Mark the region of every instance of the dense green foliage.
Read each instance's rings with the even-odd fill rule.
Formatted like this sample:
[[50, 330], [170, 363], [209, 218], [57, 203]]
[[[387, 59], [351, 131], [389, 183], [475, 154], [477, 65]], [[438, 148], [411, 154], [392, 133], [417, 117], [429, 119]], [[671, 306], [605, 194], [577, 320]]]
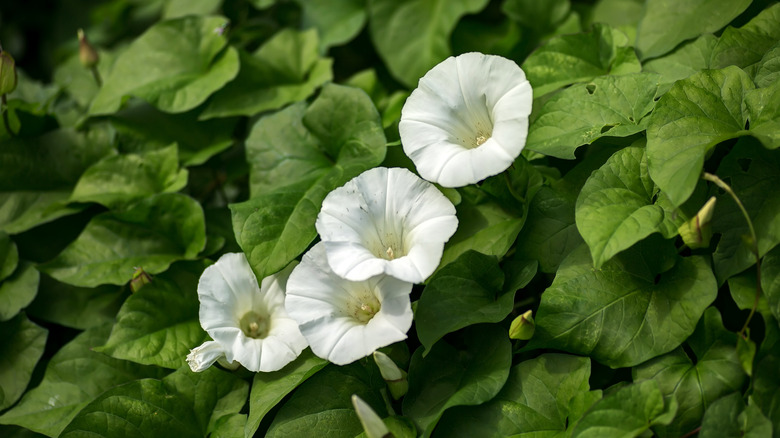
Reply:
[[[0, 436], [357, 437], [364, 432], [350, 400], [355, 393], [372, 407], [396, 437], [642, 437], [721, 436], [780, 437], [780, 19], [780, 4], [767, 0], [74, 0], [3, 3], [0, 7], [0, 42], [16, 61], [17, 89], [4, 96], [0, 124]], [[201, 373], [192, 373], [184, 357], [209, 337], [199, 324], [197, 285], [202, 271], [224, 253], [244, 251], [258, 279], [277, 272], [297, 260], [318, 239], [314, 223], [326, 194], [375, 166], [415, 168], [400, 146], [398, 127], [402, 106], [420, 77], [446, 57], [472, 51], [505, 56], [523, 67], [535, 93], [526, 148], [508, 170], [469, 187], [441, 190], [456, 206], [459, 228], [446, 245], [439, 270], [412, 291], [415, 322], [406, 340], [382, 349], [408, 376], [408, 393], [394, 400], [371, 356], [342, 367], [330, 364], [307, 351], [280, 371], [258, 374], [215, 366]], [[529, 341], [509, 339], [510, 322], [531, 309], [536, 330]], [[82, 28], [100, 57], [94, 70], [81, 65], [76, 30]], [[683, 240], [678, 229], [688, 221], [705, 238], [700, 246]], [[711, 222], [696, 214], [712, 195], [717, 199]], [[141, 268], [152, 282], [130, 292]]]

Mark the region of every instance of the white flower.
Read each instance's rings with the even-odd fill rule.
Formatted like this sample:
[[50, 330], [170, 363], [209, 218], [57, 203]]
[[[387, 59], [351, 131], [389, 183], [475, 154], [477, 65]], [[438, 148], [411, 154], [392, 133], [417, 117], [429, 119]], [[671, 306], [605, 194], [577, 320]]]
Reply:
[[346, 280], [333, 273], [326, 260], [324, 243], [320, 242], [304, 255], [301, 262], [293, 271], [288, 281], [285, 305], [290, 316], [298, 322], [301, 331], [316, 355], [339, 365], [347, 364], [373, 353], [376, 349], [405, 339], [413, 318], [409, 295], [413, 284], [383, 275], [356, 282]]
[[284, 287], [291, 268], [264, 279], [260, 286], [243, 253], [229, 253], [224, 255], [214, 264], [205, 269], [198, 282], [198, 295], [200, 302], [199, 318], [202, 327], [213, 339], [192, 350], [186, 359], [193, 371], [203, 371], [223, 356], [227, 363], [238, 362], [250, 371], [276, 371], [295, 359], [307, 345], [295, 321], [288, 316], [284, 306]]
[[329, 193], [324, 200], [316, 222], [316, 228], [324, 244], [331, 269], [338, 275], [351, 281], [361, 281], [383, 273], [407, 282], [418, 283], [423, 281], [434, 272], [440, 262], [445, 242], [453, 235], [458, 223], [454, 206], [436, 187], [404, 168], [380, 168], [369, 170]]
[[401, 139], [405, 153], [411, 158], [423, 178], [446, 187], [459, 187], [472, 184], [503, 171], [511, 165], [525, 147], [532, 104], [532, 89], [521, 68], [514, 62], [503, 57], [478, 53], [467, 53], [456, 57], [449, 57], [426, 73], [403, 106], [399, 128]]

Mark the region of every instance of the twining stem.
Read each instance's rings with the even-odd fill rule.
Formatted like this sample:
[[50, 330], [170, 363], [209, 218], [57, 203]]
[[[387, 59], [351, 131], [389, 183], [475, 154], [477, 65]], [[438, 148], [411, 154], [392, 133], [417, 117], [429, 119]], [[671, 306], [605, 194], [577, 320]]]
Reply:
[[728, 184], [715, 175], [705, 172], [702, 177], [703, 179], [714, 183], [729, 194], [734, 200], [744, 216], [749, 228], [752, 244], [751, 249], [756, 261], [756, 292], [752, 308], [742, 328], [738, 334], [745, 339], [745, 333], [751, 320], [757, 309], [761, 293], [761, 273], [760, 258], [757, 238], [753, 224], [746, 210], [740, 200]]

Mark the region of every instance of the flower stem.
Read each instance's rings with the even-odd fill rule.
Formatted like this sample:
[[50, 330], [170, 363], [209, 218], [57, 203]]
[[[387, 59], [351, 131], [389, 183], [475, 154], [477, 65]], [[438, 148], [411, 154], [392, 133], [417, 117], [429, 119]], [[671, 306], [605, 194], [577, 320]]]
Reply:
[[752, 308], [742, 328], [738, 334], [745, 339], [745, 333], [752, 318], [756, 312], [761, 292], [761, 275], [760, 256], [758, 246], [757, 238], [753, 224], [744, 206], [729, 185], [716, 176], [705, 171], [702, 177], [703, 179], [714, 183], [729, 194], [735, 201], [745, 218], [750, 232], [751, 242], [751, 249], [756, 261], [756, 292]]
[[7, 98], [5, 94], [2, 94], [1, 100], [0, 111], [2, 111], [2, 116], [4, 125], [7, 132], [10, 137], [14, 137], [14, 132], [12, 131], [8, 117], [8, 111]]
[[90, 67], [90, 69], [95, 80], [98, 86], [98, 87], [102, 87], [102, 79], [96, 65], [94, 65]]

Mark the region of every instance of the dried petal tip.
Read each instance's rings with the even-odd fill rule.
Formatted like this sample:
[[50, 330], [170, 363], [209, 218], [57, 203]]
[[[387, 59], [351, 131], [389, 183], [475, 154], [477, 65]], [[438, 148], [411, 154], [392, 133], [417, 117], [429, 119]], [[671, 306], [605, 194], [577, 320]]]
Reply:
[[516, 318], [511, 324], [509, 331], [509, 335], [510, 339], [527, 340], [531, 339], [535, 331], [535, 323], [532, 315], [532, 311], [529, 310]]
[[79, 58], [81, 63], [84, 67], [91, 68], [95, 66], [99, 60], [99, 56], [96, 50], [91, 46], [86, 37], [82, 29], [78, 29], [77, 33], [79, 41]]
[[398, 400], [408, 392], [408, 387], [407, 372], [400, 369], [390, 357], [379, 351], [374, 351], [373, 356], [383, 378], [388, 386], [393, 399]]
[[678, 231], [684, 242], [689, 248], [694, 249], [708, 247], [712, 234], [711, 220], [713, 215], [716, 199], [713, 195], [695, 216], [680, 226]]
[[384, 438], [393, 437], [389, 430], [382, 420], [366, 402], [356, 395], [352, 395], [352, 402], [358, 417], [365, 431], [366, 437], [371, 438]]
[[17, 76], [14, 58], [7, 52], [2, 50], [0, 46], [0, 95], [4, 95], [12, 92], [16, 89], [17, 83]]

